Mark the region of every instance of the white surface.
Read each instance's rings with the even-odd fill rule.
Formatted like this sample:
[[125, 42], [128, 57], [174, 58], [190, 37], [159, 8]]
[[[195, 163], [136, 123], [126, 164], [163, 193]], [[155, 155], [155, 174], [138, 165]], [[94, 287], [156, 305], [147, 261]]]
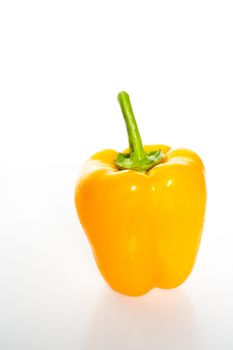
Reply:
[[[233, 169], [231, 158], [232, 142], [233, 49], [232, 45], [233, 21], [232, 1], [162, 1], [116, 1], [39, 1], [8, 1], [0, 2], [0, 233], [0, 350], [36, 349], [55, 350], [174, 349], [232, 349], [233, 291], [232, 267], [233, 225], [232, 221]], [[154, 290], [141, 298], [128, 298], [113, 292], [108, 288], [97, 270], [91, 251], [75, 213], [73, 201], [73, 191], [79, 168], [86, 158], [97, 150], [110, 147], [120, 150], [126, 146], [127, 138], [116, 95], [122, 88], [130, 93], [144, 143], [166, 143], [174, 147], [189, 147], [201, 155], [206, 166], [208, 191], [208, 207], [204, 232], [197, 263], [191, 276], [182, 287], [169, 291]]]

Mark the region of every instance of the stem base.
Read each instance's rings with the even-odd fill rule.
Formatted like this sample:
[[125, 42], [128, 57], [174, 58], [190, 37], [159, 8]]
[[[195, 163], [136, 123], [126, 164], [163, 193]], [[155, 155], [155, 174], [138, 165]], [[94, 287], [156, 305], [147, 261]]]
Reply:
[[141, 159], [137, 158], [135, 153], [134, 152], [130, 153], [118, 153], [117, 157], [114, 162], [115, 162], [115, 164], [119, 170], [134, 170], [142, 172], [146, 172], [156, 165], [160, 163], [162, 159], [163, 155], [161, 150], [155, 150], [157, 151], [145, 152], [145, 157]]

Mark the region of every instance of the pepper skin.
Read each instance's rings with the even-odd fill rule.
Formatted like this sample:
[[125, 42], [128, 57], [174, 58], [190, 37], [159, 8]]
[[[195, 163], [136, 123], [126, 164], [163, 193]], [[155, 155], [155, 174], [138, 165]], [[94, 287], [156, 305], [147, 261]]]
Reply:
[[120, 171], [114, 162], [117, 157], [117, 152], [113, 150], [105, 150], [94, 155], [85, 164], [75, 191], [75, 205], [82, 225], [90, 243], [98, 266], [104, 278], [113, 289], [121, 293], [132, 296], [142, 295], [154, 288], [172, 288], [176, 287], [186, 280], [192, 270], [198, 250], [203, 226], [206, 201], [205, 171], [201, 159], [192, 151], [184, 149], [173, 150], [169, 147], [164, 145], [144, 146], [144, 151], [148, 152], [160, 150], [163, 155], [160, 163], [145, 172], [126, 169]]

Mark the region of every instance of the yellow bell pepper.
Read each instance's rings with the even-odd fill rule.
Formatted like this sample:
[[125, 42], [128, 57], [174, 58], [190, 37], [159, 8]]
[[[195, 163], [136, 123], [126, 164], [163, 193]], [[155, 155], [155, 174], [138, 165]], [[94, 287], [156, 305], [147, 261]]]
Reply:
[[96, 262], [104, 278], [114, 290], [127, 295], [135, 296], [144, 294], [154, 287], [163, 288], [173, 288], [181, 284], [189, 275], [193, 267], [199, 247], [203, 226], [206, 202], [206, 191], [204, 166], [198, 155], [192, 151], [184, 149], [172, 150], [169, 146], [161, 145], [143, 146], [133, 113], [128, 94], [122, 91], [118, 97], [127, 127], [130, 148], [121, 154], [113, 150], [105, 150], [95, 154], [85, 164], [75, 190], [75, 204], [80, 221], [91, 245]]

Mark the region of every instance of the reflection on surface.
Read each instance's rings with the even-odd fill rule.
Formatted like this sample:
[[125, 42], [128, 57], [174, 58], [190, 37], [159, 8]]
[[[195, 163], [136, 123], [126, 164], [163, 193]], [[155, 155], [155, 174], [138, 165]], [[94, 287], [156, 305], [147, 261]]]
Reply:
[[161, 350], [166, 349], [183, 349], [190, 350], [195, 348], [195, 323], [193, 310], [191, 302], [188, 296], [183, 290], [179, 288], [175, 290], [155, 290], [142, 297], [131, 298], [115, 293], [110, 290], [105, 290], [102, 294], [97, 305], [92, 323], [85, 342], [84, 350], [106, 350], [120, 350], [157, 349]]

